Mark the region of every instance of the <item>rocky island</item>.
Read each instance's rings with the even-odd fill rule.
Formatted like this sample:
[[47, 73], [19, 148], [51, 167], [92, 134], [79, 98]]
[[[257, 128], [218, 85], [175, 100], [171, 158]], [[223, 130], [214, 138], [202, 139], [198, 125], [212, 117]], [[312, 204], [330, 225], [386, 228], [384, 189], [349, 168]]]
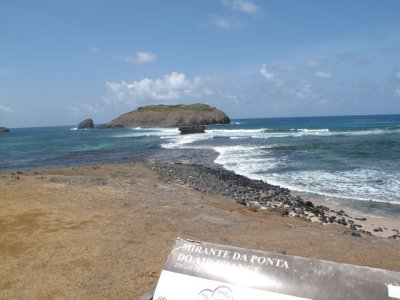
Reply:
[[177, 127], [185, 125], [199, 125], [222, 124], [230, 124], [230, 118], [225, 113], [218, 109], [205, 104], [181, 105], [158, 105], [139, 107], [137, 110], [126, 113], [108, 123], [103, 125], [102, 128], [123, 128], [146, 127]]
[[9, 131], [9, 129], [5, 127], [0, 127], [0, 133], [8, 133]]

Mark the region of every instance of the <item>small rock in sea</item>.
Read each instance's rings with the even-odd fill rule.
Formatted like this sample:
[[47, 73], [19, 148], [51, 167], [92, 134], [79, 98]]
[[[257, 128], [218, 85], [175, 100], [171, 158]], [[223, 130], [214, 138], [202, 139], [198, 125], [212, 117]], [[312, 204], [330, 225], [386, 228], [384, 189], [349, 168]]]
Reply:
[[86, 119], [79, 123], [77, 128], [80, 129], [90, 129], [94, 128], [94, 124], [92, 119], [88, 118], [89, 119]]
[[187, 134], [200, 133], [204, 133], [206, 128], [205, 126], [201, 125], [185, 125], [187, 126], [182, 126], [178, 128], [180, 132], [180, 134]]

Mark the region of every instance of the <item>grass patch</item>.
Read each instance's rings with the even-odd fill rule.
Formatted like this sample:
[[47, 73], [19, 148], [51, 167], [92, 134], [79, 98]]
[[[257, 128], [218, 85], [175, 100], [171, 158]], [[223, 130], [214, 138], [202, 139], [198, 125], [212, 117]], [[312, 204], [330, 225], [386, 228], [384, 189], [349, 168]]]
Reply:
[[121, 171], [117, 170], [115, 171], [110, 173], [110, 177], [113, 178], [125, 177], [129, 177], [131, 175], [127, 172], [125, 171]]
[[138, 108], [138, 111], [147, 111], [162, 112], [183, 111], [202, 112], [206, 112], [213, 111], [217, 108], [211, 107], [209, 105], [203, 104], [197, 103], [199, 104], [183, 105], [182, 104], [176, 105], [157, 105], [141, 107]]

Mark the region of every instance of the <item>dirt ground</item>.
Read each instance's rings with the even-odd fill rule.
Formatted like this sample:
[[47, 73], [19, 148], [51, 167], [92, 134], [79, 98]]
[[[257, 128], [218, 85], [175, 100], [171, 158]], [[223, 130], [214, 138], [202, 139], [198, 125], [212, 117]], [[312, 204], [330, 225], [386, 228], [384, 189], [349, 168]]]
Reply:
[[120, 164], [31, 171], [22, 174], [0, 173], [0, 299], [135, 299], [155, 285], [164, 263], [177, 237], [181, 237], [259, 250], [400, 271], [400, 241], [364, 235], [360, 237], [352, 236], [350, 231], [338, 225], [321, 225], [272, 213], [254, 212], [225, 197], [203, 194], [184, 186], [165, 184], [159, 180], [156, 172], [144, 164]]

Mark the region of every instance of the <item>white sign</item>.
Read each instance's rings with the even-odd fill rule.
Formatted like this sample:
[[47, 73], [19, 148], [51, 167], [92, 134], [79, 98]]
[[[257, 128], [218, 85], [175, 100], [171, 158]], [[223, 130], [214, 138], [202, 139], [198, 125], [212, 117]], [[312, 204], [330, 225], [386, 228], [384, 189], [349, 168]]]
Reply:
[[169, 256], [160, 276], [153, 300], [284, 300], [327, 299], [400, 299], [400, 273], [390, 271], [330, 262], [272, 253], [181, 239], [177, 239], [176, 243]]

